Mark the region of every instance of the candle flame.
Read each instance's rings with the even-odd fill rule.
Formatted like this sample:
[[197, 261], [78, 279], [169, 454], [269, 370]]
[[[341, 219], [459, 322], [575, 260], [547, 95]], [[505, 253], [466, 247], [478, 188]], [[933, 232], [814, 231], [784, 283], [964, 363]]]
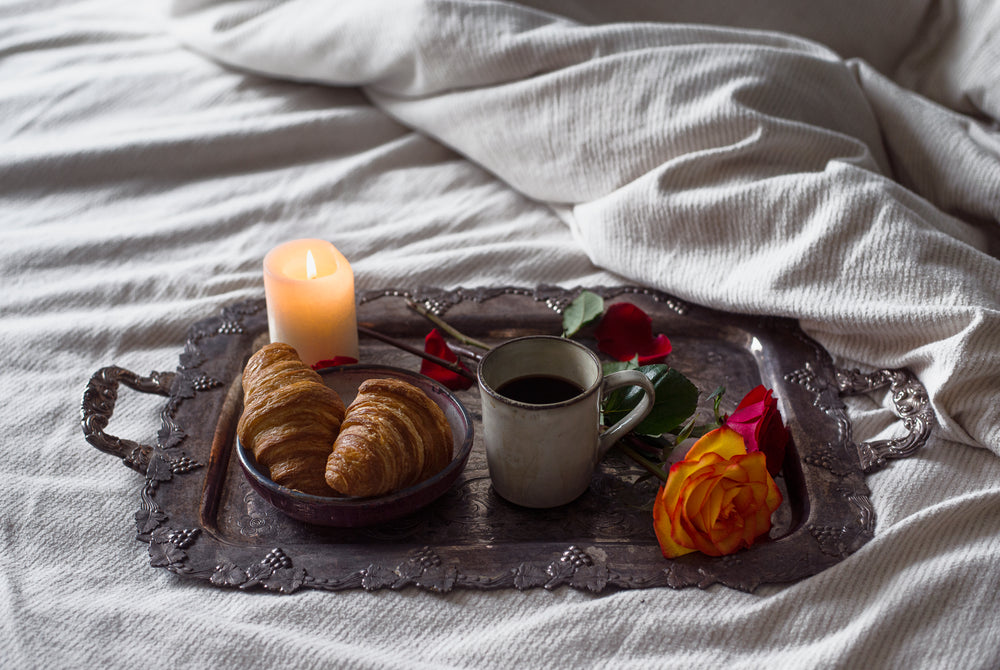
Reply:
[[317, 271], [314, 259], [311, 250], [307, 250], [306, 263], [306, 272], [308, 280], [315, 279], [317, 275]]

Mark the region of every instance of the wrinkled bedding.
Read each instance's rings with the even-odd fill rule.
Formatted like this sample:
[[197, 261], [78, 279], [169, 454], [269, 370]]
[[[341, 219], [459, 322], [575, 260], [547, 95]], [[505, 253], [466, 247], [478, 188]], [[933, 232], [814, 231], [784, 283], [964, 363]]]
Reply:
[[[527, 3], [376, 0], [353, 3], [176, 1], [154, 8], [86, 1], [0, 4], [0, 254], [5, 438], [0, 444], [0, 665], [7, 667], [469, 667], [911, 667], [996, 668], [1000, 539], [1000, 151], [1000, 8], [987, 0], [847, 2], [806, 10], [796, 2], [589, 3], [552, 0]], [[91, 372], [112, 362], [141, 373], [174, 367], [189, 325], [231, 303], [262, 296], [261, 260], [268, 249], [300, 236], [330, 239], [352, 261], [358, 288], [641, 284], [728, 312], [791, 316], [845, 368], [908, 367], [927, 387], [938, 425], [925, 447], [868, 477], [876, 518], [875, 538], [842, 563], [801, 582], [743, 593], [724, 588], [589, 593], [569, 589], [502, 592], [301, 592], [286, 597], [209, 587], [150, 567], [147, 548], [133, 536], [141, 478], [83, 441], [79, 424], [80, 395]], [[155, 443], [159, 399], [125, 392], [109, 431]], [[889, 437], [901, 431], [885, 397], [855, 399], [848, 407], [857, 440]]]

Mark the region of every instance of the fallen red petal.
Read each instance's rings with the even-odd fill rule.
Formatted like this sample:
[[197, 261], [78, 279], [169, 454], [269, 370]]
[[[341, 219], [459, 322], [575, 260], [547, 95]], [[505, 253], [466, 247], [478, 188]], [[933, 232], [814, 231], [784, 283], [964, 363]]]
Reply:
[[[469, 378], [430, 361], [424, 360], [421, 366], [420, 373], [437, 381], [451, 390], [464, 390], [470, 388], [474, 382]], [[458, 364], [462, 369], [467, 369], [447, 344], [441, 332], [436, 329], [432, 329], [425, 338], [425, 352], [449, 362]]]
[[651, 318], [641, 309], [630, 303], [617, 303], [610, 306], [595, 331], [599, 349], [619, 361], [628, 361], [638, 356], [640, 365], [658, 362], [671, 352], [672, 346], [668, 338], [662, 334], [653, 337]]
[[332, 359], [327, 359], [321, 360], [311, 366], [313, 370], [317, 370], [344, 365], [352, 365], [358, 363], [358, 360], [352, 357], [344, 356], [337, 356]]

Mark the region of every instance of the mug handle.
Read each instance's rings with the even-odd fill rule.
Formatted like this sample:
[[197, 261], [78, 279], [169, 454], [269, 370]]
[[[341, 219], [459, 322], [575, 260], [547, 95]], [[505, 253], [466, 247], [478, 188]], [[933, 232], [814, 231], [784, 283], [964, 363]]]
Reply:
[[625, 370], [611, 373], [604, 377], [602, 391], [602, 398], [607, 396], [610, 391], [625, 386], [640, 386], [645, 392], [643, 397], [635, 408], [599, 436], [598, 459], [602, 458], [612, 445], [636, 426], [649, 414], [653, 406], [655, 394], [652, 382], [640, 370]]

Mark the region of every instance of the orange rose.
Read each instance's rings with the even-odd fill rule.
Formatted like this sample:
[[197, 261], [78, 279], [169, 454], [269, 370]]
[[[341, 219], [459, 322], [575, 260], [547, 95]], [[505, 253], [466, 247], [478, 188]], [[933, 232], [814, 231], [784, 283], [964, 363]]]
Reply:
[[666, 483], [659, 489], [653, 512], [654, 528], [664, 556], [674, 558], [695, 551], [714, 556], [730, 554], [743, 547], [750, 547], [756, 538], [770, 531], [771, 516], [781, 503], [781, 496], [766, 466], [765, 455], [759, 451], [748, 454], [742, 437], [730, 428], [722, 427], [706, 434], [693, 445], [683, 461], [674, 464], [670, 469]]

